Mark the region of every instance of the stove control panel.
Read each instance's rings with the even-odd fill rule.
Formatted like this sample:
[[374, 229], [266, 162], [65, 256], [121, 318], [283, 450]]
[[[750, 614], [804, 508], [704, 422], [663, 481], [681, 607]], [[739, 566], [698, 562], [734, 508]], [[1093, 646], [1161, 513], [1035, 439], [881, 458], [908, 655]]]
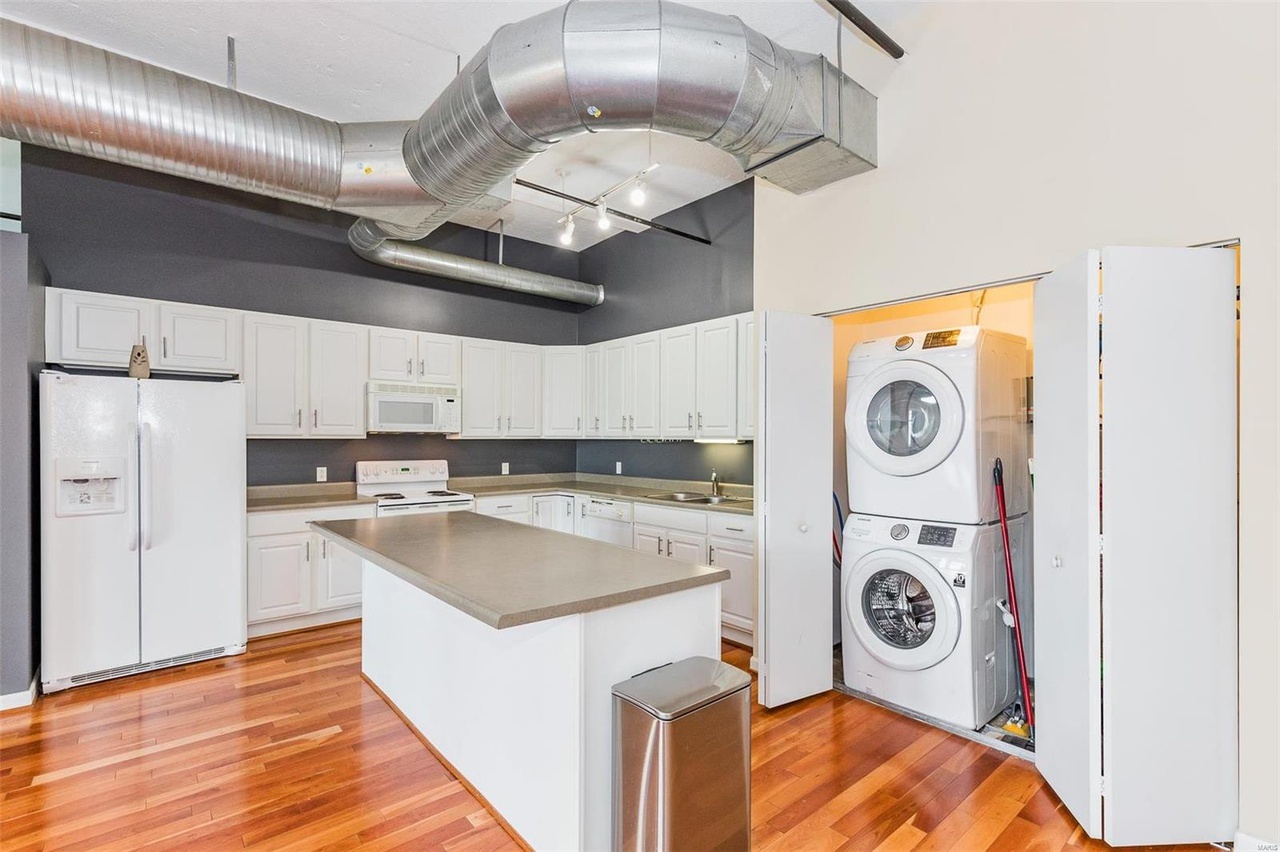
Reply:
[[377, 484], [417, 482], [435, 482], [448, 480], [448, 464], [446, 460], [410, 460], [408, 461], [383, 461], [357, 462], [356, 475], [358, 484]]

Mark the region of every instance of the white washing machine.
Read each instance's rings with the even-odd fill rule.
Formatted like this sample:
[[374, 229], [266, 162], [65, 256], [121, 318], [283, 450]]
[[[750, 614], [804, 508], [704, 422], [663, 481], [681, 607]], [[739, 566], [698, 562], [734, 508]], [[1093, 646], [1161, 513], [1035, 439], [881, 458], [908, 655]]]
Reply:
[[[845, 527], [842, 581], [843, 678], [847, 687], [912, 712], [976, 731], [1017, 697], [1017, 680], [1011, 628], [1005, 625], [998, 602], [1007, 601], [1003, 547], [999, 525], [977, 526], [922, 522], [911, 519], [850, 515]], [[1010, 543], [1016, 566], [1023, 557], [1024, 518], [1010, 522]]]
[[859, 343], [849, 353], [845, 420], [850, 512], [920, 519], [957, 524], [983, 524], [999, 518], [993, 495], [992, 468], [995, 457], [1004, 460], [1007, 511], [1011, 517], [1026, 513], [1028, 500], [1028, 427], [1026, 423], [1026, 347], [1023, 338], [972, 326], [921, 332]]

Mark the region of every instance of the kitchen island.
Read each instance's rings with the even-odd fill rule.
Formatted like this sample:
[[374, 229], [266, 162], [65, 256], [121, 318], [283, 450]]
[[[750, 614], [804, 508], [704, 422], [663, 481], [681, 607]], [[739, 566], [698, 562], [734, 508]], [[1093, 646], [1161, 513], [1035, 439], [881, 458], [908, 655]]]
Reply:
[[719, 656], [720, 586], [729, 572], [675, 561], [625, 548], [466, 512], [313, 523], [314, 530], [363, 558], [363, 671], [366, 678], [525, 842], [536, 849], [602, 849], [611, 846], [611, 685], [643, 671], [693, 655]]

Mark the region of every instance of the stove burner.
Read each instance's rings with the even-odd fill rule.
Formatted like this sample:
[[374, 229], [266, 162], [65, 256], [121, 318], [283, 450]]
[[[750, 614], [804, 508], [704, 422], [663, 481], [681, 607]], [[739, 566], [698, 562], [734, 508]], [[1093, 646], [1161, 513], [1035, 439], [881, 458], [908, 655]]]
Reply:
[[455, 492], [444, 490], [435, 490], [426, 492], [428, 496], [445, 497], [460, 496]]
[[392, 492], [387, 492], [385, 493], [379, 493], [372, 495], [377, 499], [406, 499], [402, 493]]

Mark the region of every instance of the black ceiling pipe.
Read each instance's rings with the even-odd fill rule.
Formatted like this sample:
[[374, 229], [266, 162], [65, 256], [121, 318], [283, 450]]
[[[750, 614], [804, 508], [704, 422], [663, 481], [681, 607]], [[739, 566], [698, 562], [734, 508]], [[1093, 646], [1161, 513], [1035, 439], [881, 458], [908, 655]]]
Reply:
[[905, 55], [905, 51], [899, 44], [863, 13], [847, 0], [827, 0], [838, 13], [861, 31], [886, 53], [895, 59], [900, 59]]

